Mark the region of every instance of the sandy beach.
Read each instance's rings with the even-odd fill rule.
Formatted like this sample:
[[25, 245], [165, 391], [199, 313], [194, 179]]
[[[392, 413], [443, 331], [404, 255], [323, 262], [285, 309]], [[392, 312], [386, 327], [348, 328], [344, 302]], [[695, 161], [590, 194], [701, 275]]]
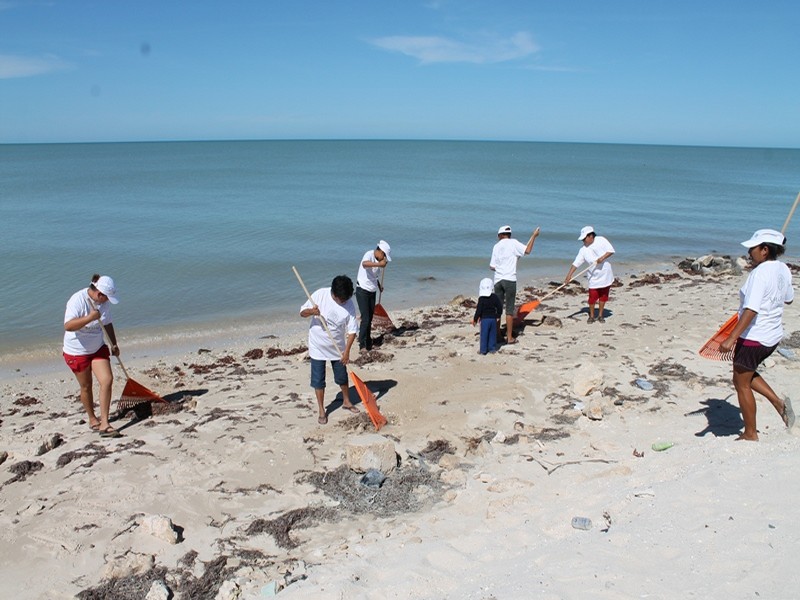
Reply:
[[[78, 398], [76, 382], [64, 364], [21, 370], [3, 382], [0, 418], [0, 566], [4, 598], [269, 598], [408, 598], [496, 600], [515, 598], [797, 598], [800, 581], [795, 555], [799, 537], [800, 439], [761, 398], [758, 405], [759, 443], [734, 441], [742, 426], [729, 364], [700, 358], [697, 350], [738, 307], [737, 291], [747, 275], [735, 272], [701, 275], [678, 268], [623, 276], [612, 292], [605, 323], [587, 323], [584, 291], [577, 281], [544, 302], [525, 320], [516, 345], [502, 347], [495, 355], [479, 356], [477, 330], [470, 325], [476, 295], [439, 306], [393, 312], [389, 296], [383, 302], [398, 329], [379, 338], [375, 349], [351, 366], [371, 389], [388, 424], [378, 433], [396, 452], [396, 465], [380, 488], [366, 487], [347, 465], [348, 449], [376, 433], [352, 387], [361, 415], [344, 412], [328, 385], [329, 424], [318, 425], [305, 352], [305, 333], [171, 354], [125, 360], [131, 376], [169, 401], [114, 421], [125, 437], [109, 440], [90, 431]], [[784, 312], [786, 339], [761, 372], [774, 389], [800, 406], [795, 390], [800, 372], [800, 311], [790, 305]], [[539, 281], [518, 295], [518, 301], [542, 297], [560, 282]], [[115, 367], [115, 399], [125, 386], [122, 372]], [[572, 527], [573, 516], [591, 519], [589, 530]], [[125, 331], [118, 332], [124, 353]]]

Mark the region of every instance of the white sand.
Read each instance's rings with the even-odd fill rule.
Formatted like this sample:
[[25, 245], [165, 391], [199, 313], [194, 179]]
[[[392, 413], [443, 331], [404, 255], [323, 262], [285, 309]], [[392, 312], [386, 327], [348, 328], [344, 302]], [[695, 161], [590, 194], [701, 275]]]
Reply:
[[[741, 425], [729, 364], [699, 358], [696, 350], [736, 308], [741, 275], [710, 279], [682, 274], [674, 281], [633, 287], [631, 277], [613, 291], [606, 324], [586, 324], [585, 295], [556, 295], [536, 310], [516, 345], [486, 357], [478, 356], [477, 328], [468, 326], [473, 310], [455, 306], [391, 313], [396, 323], [415, 322], [421, 325], [379, 348], [392, 359], [354, 367], [359, 376], [380, 393], [378, 403], [390, 423], [380, 432], [392, 439], [405, 468], [417, 467], [416, 455], [431, 442], [449, 441], [456, 453], [429, 467], [445, 489], [417, 489], [421, 509], [384, 518], [364, 513], [291, 530], [296, 548], [281, 548], [270, 534], [245, 534], [256, 519], [273, 519], [293, 509], [335, 507], [336, 501], [301, 479], [304, 472], [332, 471], [342, 464], [346, 440], [370, 427], [352, 428], [358, 417], [334, 409], [326, 426], [318, 426], [303, 355], [249, 360], [242, 357], [250, 349], [304, 345], [304, 335], [271, 340], [258, 339], [226, 350], [126, 360], [133, 378], [164, 395], [185, 400], [186, 410], [137, 422], [117, 421], [126, 436], [111, 441], [90, 433], [76, 395], [77, 385], [64, 364], [19, 372], [2, 386], [0, 450], [8, 453], [0, 480], [0, 566], [4, 598], [66, 598], [102, 584], [115, 563], [124, 576], [137, 564], [155, 565], [166, 584], [182, 598], [218, 557], [229, 557], [222, 577], [208, 579], [212, 598], [220, 581], [243, 598], [264, 598], [270, 582], [293, 580], [279, 595], [288, 598], [446, 598], [461, 599], [554, 598], [797, 598], [800, 581], [795, 556], [799, 534], [800, 437], [788, 432], [768, 402], [758, 402], [759, 443], [734, 441]], [[779, 395], [793, 394], [800, 363], [775, 353], [762, 373]], [[143, 530], [148, 515], [167, 515], [183, 534], [173, 545]], [[41, 462], [41, 468], [16, 482], [8, 468], [26, 461]], [[800, 330], [800, 312], [790, 306], [783, 315], [787, 334]], [[211, 365], [228, 355], [235, 362], [195, 375], [189, 364]], [[594, 523], [588, 532], [570, 527], [572, 516], [588, 516]], [[656, 388], [645, 392], [633, 382], [644, 377]], [[655, 453], [652, 443], [673, 442], [671, 449]], [[57, 434], [64, 442], [40, 454]], [[123, 386], [120, 372], [114, 397]]]

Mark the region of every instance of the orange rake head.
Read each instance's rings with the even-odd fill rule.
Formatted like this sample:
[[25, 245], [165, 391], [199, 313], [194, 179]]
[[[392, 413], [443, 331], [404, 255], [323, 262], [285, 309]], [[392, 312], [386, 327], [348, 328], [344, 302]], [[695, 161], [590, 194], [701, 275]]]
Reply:
[[379, 329], [384, 329], [391, 330], [395, 329], [393, 322], [384, 308], [381, 304], [376, 304], [374, 311], [372, 322], [372, 326]]
[[371, 420], [378, 432], [388, 421], [380, 412], [376, 402], [376, 398], [361, 379], [351, 371], [350, 374], [355, 388]]
[[719, 348], [721, 343], [727, 339], [738, 323], [738, 312], [728, 319], [725, 323], [703, 346], [699, 351], [700, 356], [713, 360], [732, 360], [733, 356], [733, 351], [725, 352], [721, 352]]
[[144, 386], [131, 379], [128, 379], [117, 404], [118, 410], [127, 410], [143, 402], [166, 402], [165, 400]]
[[519, 319], [523, 319], [531, 312], [537, 308], [540, 304], [540, 300], [534, 300], [523, 304], [518, 308], [516, 318]]

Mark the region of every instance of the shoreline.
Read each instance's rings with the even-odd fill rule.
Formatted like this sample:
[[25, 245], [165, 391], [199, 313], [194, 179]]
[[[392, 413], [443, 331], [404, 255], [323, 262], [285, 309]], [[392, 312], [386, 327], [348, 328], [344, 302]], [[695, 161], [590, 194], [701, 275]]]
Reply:
[[[121, 324], [116, 333], [123, 351], [122, 360], [127, 364], [155, 358], [187, 353], [202, 347], [222, 348], [227, 345], [257, 344], [261, 338], [277, 338], [305, 336], [307, 323], [297, 315], [302, 302], [298, 302], [296, 313], [285, 306], [262, 312], [227, 318], [213, 317], [206, 321], [158, 327], [153, 326], [124, 328]], [[0, 349], [0, 380], [25, 374], [36, 375], [52, 374], [62, 371], [61, 341], [56, 330], [56, 339], [51, 342], [23, 342], [12, 349]], [[388, 294], [384, 304], [389, 311], [400, 313], [445, 305], [458, 296], [476, 296], [478, 277], [473, 280], [456, 280], [443, 289], [434, 291], [420, 298], [418, 294], [397, 297]], [[679, 257], [644, 263], [614, 263], [616, 278], [652, 272], [667, 272], [677, 269]], [[545, 287], [557, 274], [526, 274], [520, 289]]]

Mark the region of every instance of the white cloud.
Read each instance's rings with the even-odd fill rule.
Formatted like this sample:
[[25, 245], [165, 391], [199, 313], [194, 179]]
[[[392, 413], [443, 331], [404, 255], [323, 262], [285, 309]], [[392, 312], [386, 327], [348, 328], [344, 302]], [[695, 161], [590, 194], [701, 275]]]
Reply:
[[4, 55], [0, 54], [0, 79], [5, 79], [29, 77], [71, 69], [72, 65], [53, 55], [45, 55], [41, 57], [32, 57], [8, 55]]
[[463, 62], [478, 64], [498, 63], [523, 58], [538, 52], [539, 47], [528, 32], [519, 32], [508, 38], [499, 38], [493, 37], [469, 43], [436, 36], [390, 36], [369, 40], [373, 45], [386, 50], [397, 52], [416, 58], [423, 64]]

